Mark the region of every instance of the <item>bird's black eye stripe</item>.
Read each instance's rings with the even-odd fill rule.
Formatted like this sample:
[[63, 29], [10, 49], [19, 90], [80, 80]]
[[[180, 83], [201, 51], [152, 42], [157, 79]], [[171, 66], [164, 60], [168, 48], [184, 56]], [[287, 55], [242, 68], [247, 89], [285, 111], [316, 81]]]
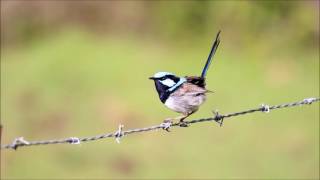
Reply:
[[172, 80], [174, 80], [176, 77], [172, 75], [167, 75], [167, 79], [168, 78]]
[[161, 81], [166, 79], [166, 77], [160, 77], [156, 79], [159, 80]]
[[176, 83], [179, 81], [179, 78], [173, 75], [167, 75], [167, 79], [168, 78], [172, 80]]

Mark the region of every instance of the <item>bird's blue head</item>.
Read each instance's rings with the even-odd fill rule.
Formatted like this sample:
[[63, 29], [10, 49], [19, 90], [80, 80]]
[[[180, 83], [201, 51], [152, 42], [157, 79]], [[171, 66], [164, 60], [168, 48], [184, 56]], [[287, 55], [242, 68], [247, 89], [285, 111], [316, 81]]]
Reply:
[[186, 82], [186, 79], [177, 76], [172, 73], [166, 72], [158, 72], [154, 74], [155, 75], [151, 77], [148, 79], [154, 80], [157, 92], [158, 92], [160, 99], [163, 103], [167, 99], [172, 92], [173, 92], [185, 82]]

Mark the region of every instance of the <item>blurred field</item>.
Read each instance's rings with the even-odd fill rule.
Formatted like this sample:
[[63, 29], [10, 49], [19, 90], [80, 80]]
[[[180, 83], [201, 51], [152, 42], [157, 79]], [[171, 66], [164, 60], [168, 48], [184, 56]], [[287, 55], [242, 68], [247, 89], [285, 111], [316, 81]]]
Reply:
[[[211, 3], [181, 2], [167, 3], [160, 1], [153, 4], [141, 1], [135, 5], [123, 2], [118, 4], [96, 3], [102, 10], [109, 5], [116, 8], [119, 17], [127, 17], [125, 10], [131, 7], [153, 7], [153, 13], [147, 12], [129, 11], [130, 17], [134, 14], [137, 20], [124, 18], [126, 25], [116, 23], [104, 16], [116, 28], [111, 31], [109, 25], [92, 30], [86, 19], [76, 23], [70, 20], [53, 25], [40, 18], [35, 21], [45, 23], [32, 26], [26, 25], [38, 13], [26, 4], [22, 4], [27, 9], [19, 15], [10, 16], [10, 3], [6, 3], [0, 15], [9, 17], [1, 25], [1, 37], [4, 37], [1, 49], [1, 122], [4, 127], [2, 143], [10, 143], [15, 137], [23, 136], [28, 140], [34, 140], [71, 137], [75, 136], [82, 137], [115, 131], [121, 122], [127, 128], [142, 127], [161, 123], [163, 119], [178, 115], [164, 107], [159, 100], [153, 83], [147, 78], [158, 71], [170, 71], [182, 76], [200, 74], [211, 46], [212, 40], [218, 30], [222, 30], [220, 46], [208, 74], [208, 88], [215, 92], [196, 114], [192, 115], [191, 119], [212, 116], [211, 110], [217, 109], [222, 113], [233, 112], [255, 107], [263, 103], [271, 105], [300, 100], [307, 97], [319, 97], [319, 9], [314, 6], [319, 2], [271, 3], [263, 5], [248, 1], [237, 3], [232, 1]], [[1, 177], [30, 179], [39, 178], [177, 178], [273, 178], [319, 179], [319, 102], [312, 105], [272, 111], [268, 114], [258, 113], [226, 120], [222, 128], [213, 123], [204, 123], [192, 125], [188, 128], [175, 128], [170, 134], [163, 131], [139, 134], [126, 137], [118, 145], [112, 138], [78, 145], [56, 145], [22, 148], [15, 151], [1, 151]], [[149, 14], [154, 21], [145, 20], [140, 32], [135, 22], [147, 17]], [[206, 19], [198, 22], [198, 17], [204, 10], [207, 14], [199, 17]], [[53, 7], [58, 9], [64, 5], [56, 3]], [[89, 4], [81, 4], [81, 8], [86, 9]], [[26, 13], [34, 12], [33, 16], [25, 16]], [[188, 28], [174, 27], [177, 24]], [[71, 10], [70, 14], [77, 14]]]

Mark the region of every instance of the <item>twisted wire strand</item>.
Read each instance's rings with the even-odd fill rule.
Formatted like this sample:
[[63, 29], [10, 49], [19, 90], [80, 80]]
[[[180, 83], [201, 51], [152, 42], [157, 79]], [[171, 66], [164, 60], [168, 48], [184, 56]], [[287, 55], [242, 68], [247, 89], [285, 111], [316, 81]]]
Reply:
[[12, 149], [16, 150], [18, 147], [33, 146], [38, 145], [61, 144], [66, 144], [64, 143], [73, 144], [79, 144], [82, 142], [86, 142], [93, 141], [106, 138], [110, 138], [114, 137], [119, 144], [120, 142], [120, 138], [127, 135], [155, 130], [162, 129], [169, 131], [169, 128], [174, 127], [183, 127], [187, 126], [191, 124], [209, 121], [214, 121], [218, 122], [221, 126], [224, 119], [232, 117], [237, 116], [248, 114], [256, 112], [263, 112], [267, 113], [271, 110], [292, 107], [297, 106], [308, 105], [313, 104], [311, 103], [320, 101], [320, 98], [306, 98], [301, 101], [271, 106], [265, 105], [261, 105], [261, 107], [233, 113], [226, 114], [222, 115], [217, 112], [214, 112], [215, 116], [211, 117], [187, 121], [184, 122], [184, 126], [180, 123], [165, 122], [158, 125], [147, 127], [142, 128], [130, 129], [123, 131], [123, 125], [119, 125], [119, 129], [114, 133], [109, 133], [93, 136], [81, 138], [73, 137], [61, 139], [48, 140], [36, 141], [27, 141], [21, 137], [17, 138], [10, 144], [2, 145], [0, 149]]

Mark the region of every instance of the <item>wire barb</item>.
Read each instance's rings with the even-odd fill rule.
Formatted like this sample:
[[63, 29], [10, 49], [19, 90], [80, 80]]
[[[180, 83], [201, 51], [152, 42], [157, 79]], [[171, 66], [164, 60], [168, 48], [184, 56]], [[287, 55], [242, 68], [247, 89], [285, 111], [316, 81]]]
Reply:
[[70, 137], [68, 140], [70, 144], [80, 144], [81, 142], [79, 138], [75, 137]]
[[[131, 129], [123, 131], [124, 126], [120, 124], [118, 130], [114, 133], [109, 133], [82, 138], [72, 137], [64, 139], [58, 139], [38, 141], [26, 141], [23, 137], [19, 137], [14, 140], [11, 144], [2, 145], [0, 149], [12, 149], [16, 150], [19, 147], [33, 146], [38, 145], [61, 144], [67, 144], [65, 143], [74, 144], [79, 144], [82, 142], [86, 142], [93, 141], [101, 139], [115, 137], [116, 141], [120, 144], [120, 139], [125, 135], [150, 131], [154, 131], [159, 129], [163, 129], [169, 131], [170, 128], [175, 127], [180, 127], [180, 123], [173, 123], [170, 121], [165, 121], [159, 125], [141, 128]], [[257, 108], [243, 111], [226, 114], [219, 114], [217, 110], [213, 112], [215, 116], [213, 117], [184, 121], [187, 125], [195, 123], [205, 122], [209, 121], [213, 121], [217, 122], [222, 126], [224, 119], [232, 117], [237, 116], [248, 114], [256, 112], [270, 112], [270, 110], [285, 108], [297, 106], [308, 105], [312, 104], [312, 103], [320, 101], [320, 98], [306, 98], [301, 101], [271, 106], [263, 105]]]
[[316, 98], [307, 98], [302, 101], [306, 104], [312, 105], [311, 104], [317, 100]]
[[17, 137], [19, 138], [15, 138], [11, 145], [11, 148], [15, 150], [18, 150], [16, 149], [20, 146], [26, 145], [29, 145], [30, 143], [23, 138], [25, 137]]
[[219, 114], [218, 110], [214, 110], [213, 112], [215, 116], [214, 115], [214, 120], [218, 123], [220, 127], [222, 127], [224, 118], [224, 116]]
[[122, 130], [124, 126], [125, 125], [120, 124], [117, 131], [114, 133], [115, 139], [118, 144], [120, 143], [120, 139], [124, 136], [124, 132], [123, 134]]
[[159, 125], [163, 128], [161, 129], [163, 129], [167, 131], [168, 132], [170, 132], [169, 128], [172, 126], [172, 121], [170, 120], [164, 120], [164, 122]]
[[268, 105], [262, 104], [261, 107], [262, 105], [261, 110], [262, 112], [269, 113], [270, 111], [270, 106]]

